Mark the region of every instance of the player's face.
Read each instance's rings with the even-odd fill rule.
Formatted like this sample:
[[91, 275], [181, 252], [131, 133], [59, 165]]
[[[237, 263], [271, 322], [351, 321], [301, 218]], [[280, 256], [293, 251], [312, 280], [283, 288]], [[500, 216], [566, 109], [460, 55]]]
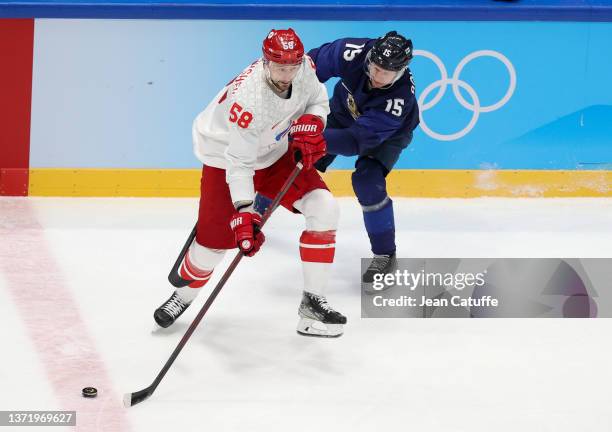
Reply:
[[268, 62], [268, 66], [270, 74], [270, 78], [280, 91], [284, 91], [288, 89], [292, 81], [295, 77], [300, 69], [301, 63], [297, 64], [281, 64], [273, 62]]
[[371, 85], [374, 88], [381, 88], [386, 86], [392, 83], [395, 79], [397, 75], [397, 72], [384, 69], [373, 63], [369, 63], [369, 73]]

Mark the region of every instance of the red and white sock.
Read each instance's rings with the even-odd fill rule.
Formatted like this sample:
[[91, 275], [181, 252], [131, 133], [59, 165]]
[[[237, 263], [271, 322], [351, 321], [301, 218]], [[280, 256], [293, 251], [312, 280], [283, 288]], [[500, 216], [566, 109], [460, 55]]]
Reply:
[[197, 295], [201, 287], [203, 287], [208, 281], [213, 273], [213, 269], [209, 270], [201, 269], [194, 265], [190, 256], [190, 251], [188, 251], [180, 268], [180, 276], [184, 279], [194, 281], [188, 285], [188, 286], [176, 289], [177, 295], [183, 300], [190, 303]]
[[206, 284], [210, 278], [213, 270], [199, 269], [193, 262], [190, 256], [190, 251], [188, 251], [182, 264], [180, 268], [180, 275], [183, 279], [190, 280], [194, 281], [187, 286], [193, 288], [200, 288]]
[[304, 278], [304, 290], [317, 295], [324, 295], [325, 290], [329, 279], [329, 271], [335, 255], [335, 230], [325, 231], [313, 231], [305, 230], [300, 237], [300, 254], [302, 263]]

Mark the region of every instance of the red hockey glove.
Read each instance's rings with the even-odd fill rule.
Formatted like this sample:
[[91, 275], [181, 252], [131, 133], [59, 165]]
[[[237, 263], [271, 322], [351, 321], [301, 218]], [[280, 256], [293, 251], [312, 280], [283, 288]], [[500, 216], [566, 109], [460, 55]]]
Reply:
[[289, 136], [291, 140], [291, 149], [296, 155], [297, 160], [301, 159], [304, 169], [311, 169], [316, 162], [326, 154], [326, 142], [323, 135], [324, 123], [320, 117], [310, 114], [304, 114], [295, 121], [290, 129]]
[[260, 230], [261, 222], [261, 218], [258, 214], [249, 212], [235, 212], [231, 220], [230, 226], [234, 233], [235, 241], [238, 248], [247, 256], [252, 256], [258, 251], [265, 240], [265, 236]]

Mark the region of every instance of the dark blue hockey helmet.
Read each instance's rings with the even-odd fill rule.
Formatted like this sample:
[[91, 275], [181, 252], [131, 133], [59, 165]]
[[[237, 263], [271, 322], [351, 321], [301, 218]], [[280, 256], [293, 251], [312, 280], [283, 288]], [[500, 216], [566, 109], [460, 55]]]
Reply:
[[413, 46], [412, 41], [399, 34], [395, 31], [390, 31], [384, 36], [377, 39], [372, 48], [368, 54], [368, 60], [384, 69], [392, 71], [400, 71], [406, 68], [413, 57]]

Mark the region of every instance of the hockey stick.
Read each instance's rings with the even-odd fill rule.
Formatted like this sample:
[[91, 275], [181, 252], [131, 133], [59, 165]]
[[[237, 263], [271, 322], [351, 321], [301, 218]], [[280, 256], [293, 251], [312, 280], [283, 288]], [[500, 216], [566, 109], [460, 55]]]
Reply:
[[[151, 396], [191, 336], [225, 284], [243, 257], [243, 253], [239, 251], [204, 304], [165, 364], [151, 385], [145, 389], [130, 393], [125, 393], [123, 401], [125, 407], [129, 407], [139, 403]], [[265, 212], [262, 218], [262, 222], [261, 226], [263, 227], [291, 186], [303, 167], [302, 163], [298, 162], [274, 200]]]
[[182, 279], [179, 273], [179, 268], [186, 254], [196, 235], [197, 221], [189, 236], [174, 264], [168, 275], [168, 280], [174, 287], [179, 288], [186, 286], [193, 281]]

